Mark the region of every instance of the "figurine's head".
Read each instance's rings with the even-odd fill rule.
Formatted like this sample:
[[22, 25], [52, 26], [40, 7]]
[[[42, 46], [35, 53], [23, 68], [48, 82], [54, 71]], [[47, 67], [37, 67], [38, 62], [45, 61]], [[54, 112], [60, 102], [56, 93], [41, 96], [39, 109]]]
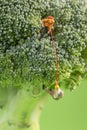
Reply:
[[51, 16], [48, 16], [47, 19], [55, 19]]

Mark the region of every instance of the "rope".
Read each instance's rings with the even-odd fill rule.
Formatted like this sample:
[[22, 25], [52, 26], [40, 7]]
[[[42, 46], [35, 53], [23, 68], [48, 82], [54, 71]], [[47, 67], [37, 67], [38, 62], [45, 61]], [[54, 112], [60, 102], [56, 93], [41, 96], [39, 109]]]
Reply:
[[55, 78], [58, 85], [58, 58], [56, 49], [56, 45], [54, 39], [53, 40], [52, 29], [50, 32], [50, 37], [51, 35], [52, 42], [54, 49], [55, 62], [56, 71]]

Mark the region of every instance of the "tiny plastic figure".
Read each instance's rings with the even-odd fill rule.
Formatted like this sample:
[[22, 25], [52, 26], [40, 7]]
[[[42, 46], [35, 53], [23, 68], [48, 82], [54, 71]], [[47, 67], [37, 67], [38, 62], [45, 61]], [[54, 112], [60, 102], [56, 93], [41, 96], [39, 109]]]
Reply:
[[41, 40], [41, 37], [42, 39], [45, 34], [45, 33], [49, 33], [48, 34], [50, 37], [52, 41], [51, 32], [51, 31], [55, 22], [53, 17], [52, 16], [48, 16], [47, 18], [42, 19], [42, 26], [43, 26], [40, 37], [39, 36], [39, 40]]
[[44, 86], [46, 85], [43, 85], [43, 89], [49, 94], [51, 95], [53, 99], [58, 100], [64, 96], [64, 93], [60, 88], [57, 82], [55, 82], [55, 87], [52, 89], [48, 89]]

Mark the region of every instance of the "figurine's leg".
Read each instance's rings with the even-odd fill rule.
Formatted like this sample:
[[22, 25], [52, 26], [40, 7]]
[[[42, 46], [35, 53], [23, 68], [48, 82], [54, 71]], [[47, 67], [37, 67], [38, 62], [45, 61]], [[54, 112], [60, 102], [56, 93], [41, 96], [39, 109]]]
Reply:
[[51, 89], [47, 89], [45, 85], [43, 84], [42, 88], [49, 94], [52, 96], [53, 96], [54, 92], [54, 90], [50, 88]]
[[41, 33], [39, 39], [40, 40], [44, 37], [45, 33], [49, 32], [48, 31], [48, 28], [47, 27], [43, 27], [41, 31]]
[[53, 41], [54, 41], [54, 38], [51, 34], [51, 32], [48, 32], [49, 37], [50, 35], [50, 40]]

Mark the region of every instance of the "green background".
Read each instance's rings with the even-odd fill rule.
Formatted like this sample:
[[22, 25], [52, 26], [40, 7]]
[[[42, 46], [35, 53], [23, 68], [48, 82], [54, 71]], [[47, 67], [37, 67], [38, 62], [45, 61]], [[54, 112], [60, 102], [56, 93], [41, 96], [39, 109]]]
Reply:
[[42, 130], [87, 130], [87, 79], [85, 79], [85, 80], [81, 82], [80, 87], [79, 87], [75, 90], [71, 92], [72, 91], [66, 90], [65, 89], [65, 94], [64, 98], [58, 101], [56, 101], [52, 100], [52, 99], [49, 95], [47, 102], [46, 102], [44, 107], [43, 110], [40, 121], [41, 129]]

